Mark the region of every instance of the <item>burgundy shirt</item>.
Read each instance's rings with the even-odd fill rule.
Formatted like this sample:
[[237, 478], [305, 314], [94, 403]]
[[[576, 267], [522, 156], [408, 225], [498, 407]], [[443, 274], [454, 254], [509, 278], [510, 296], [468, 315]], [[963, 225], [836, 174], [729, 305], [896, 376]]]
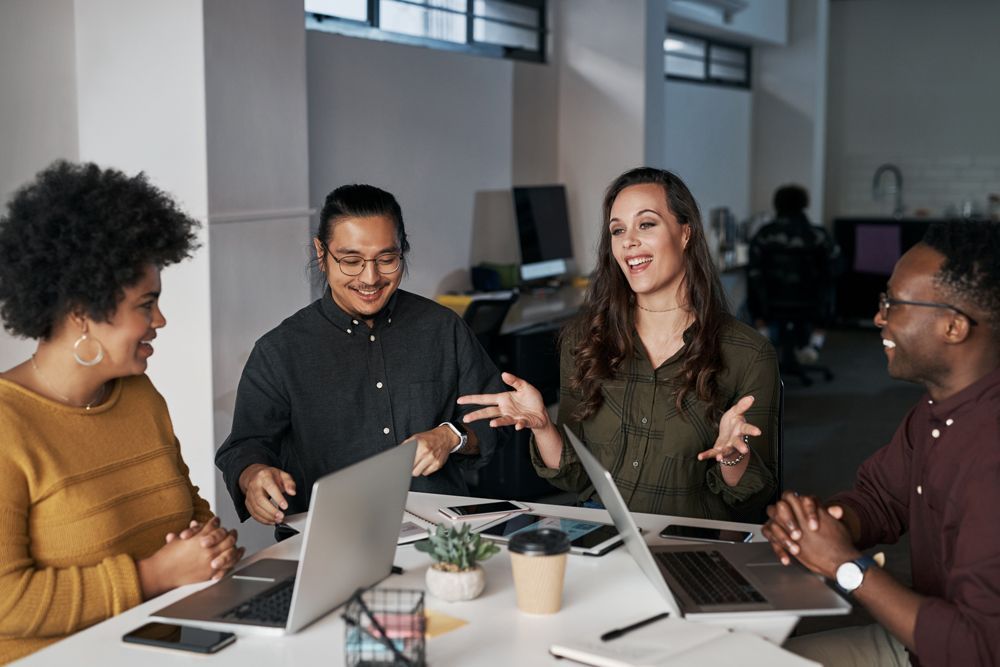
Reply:
[[1000, 665], [1000, 369], [940, 403], [926, 395], [909, 413], [889, 443], [861, 465], [854, 489], [830, 499], [853, 509], [860, 519], [862, 534], [857, 546], [863, 549], [882, 543], [894, 543], [908, 529], [910, 533], [913, 590], [927, 597], [918, 610], [915, 629], [915, 652], [910, 661], [916, 665]]

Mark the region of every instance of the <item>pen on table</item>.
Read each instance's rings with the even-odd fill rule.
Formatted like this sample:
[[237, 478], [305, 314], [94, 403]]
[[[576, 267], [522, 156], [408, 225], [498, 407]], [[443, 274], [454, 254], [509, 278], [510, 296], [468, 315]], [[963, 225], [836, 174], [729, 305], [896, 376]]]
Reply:
[[600, 641], [609, 641], [620, 637], [632, 631], [653, 623], [669, 616], [670, 612], [663, 612], [630, 625], [609, 631], [600, 636]]

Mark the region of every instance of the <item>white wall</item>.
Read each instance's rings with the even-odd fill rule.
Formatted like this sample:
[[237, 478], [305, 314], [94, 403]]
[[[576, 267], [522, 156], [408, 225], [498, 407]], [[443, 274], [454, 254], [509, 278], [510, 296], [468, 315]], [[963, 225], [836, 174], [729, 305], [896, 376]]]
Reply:
[[752, 117], [752, 96], [750, 91], [669, 80], [664, 85], [667, 121], [665, 144], [666, 166], [681, 177], [691, 190], [702, 212], [703, 220], [708, 222], [708, 212], [714, 207], [727, 206], [739, 219], [749, 214]]
[[511, 62], [309, 31], [307, 35], [307, 56], [310, 142], [310, 199], [320, 209], [327, 193], [344, 183], [369, 183], [392, 192], [400, 203], [412, 249], [403, 288], [430, 297], [444, 290], [467, 288], [476, 192], [511, 188], [512, 167], [512, 66]]
[[[14, 190], [31, 180], [36, 173], [57, 158], [75, 160], [78, 154], [76, 113], [74, 9], [73, 0], [4, 0], [0, 6], [0, 143], [0, 206], [5, 206]], [[25, 360], [34, 349], [34, 342], [15, 338], [0, 329], [0, 370], [4, 370]]]
[[[168, 3], [136, 2], [132, 0], [77, 0], [75, 7], [76, 27], [76, 87], [78, 103], [80, 158], [131, 173], [144, 170], [152, 182], [174, 196], [184, 210], [204, 223], [207, 219], [208, 199], [205, 130], [205, 93], [202, 0], [178, 0]], [[156, 353], [149, 364], [149, 375], [166, 400], [192, 479], [211, 503], [215, 495], [214, 444], [212, 414], [211, 336], [208, 235], [204, 225], [198, 237], [203, 245], [194, 258], [164, 270], [161, 304], [168, 323], [157, 338]]]
[[[558, 146], [560, 180], [566, 183], [575, 257], [581, 274], [593, 270], [596, 245], [603, 226], [600, 221], [603, 192], [613, 179], [625, 170], [647, 163], [663, 165], [662, 142], [651, 143], [649, 136], [662, 137], [662, 118], [651, 120], [646, 116], [653, 110], [662, 109], [662, 101], [648, 99], [653, 95], [662, 96], [662, 51], [663, 27], [666, 23], [665, 5], [660, 2], [611, 3], [604, 0], [576, 0], [560, 9], [555, 41], [559, 69]], [[648, 61], [652, 48], [648, 41], [655, 38], [661, 49], [654, 63]], [[650, 72], [650, 67], [660, 68], [657, 77]]]
[[[230, 433], [238, 381], [256, 339], [311, 300], [307, 271], [309, 241], [308, 142], [304, 21], [301, 4], [268, 0], [213, 0], [204, 3], [207, 142], [211, 265], [212, 356], [214, 445], [221, 444]], [[252, 551], [273, 541], [272, 530], [250, 521], [240, 529], [241, 543]], [[218, 474], [215, 508], [226, 525], [237, 524], [233, 503]]]
[[810, 218], [818, 223], [822, 221], [824, 188], [827, 43], [829, 0], [797, 0], [789, 6], [789, 37], [787, 47], [760, 46], [754, 49], [752, 154], [751, 171], [751, 212], [771, 212], [773, 193], [781, 185], [795, 183], [805, 186], [811, 194]]
[[1000, 134], [996, 130], [996, 111], [1000, 104], [1000, 89], [995, 68], [1000, 59], [997, 28], [1000, 24], [1000, 4], [989, 0], [967, 0], [945, 6], [933, 0], [882, 0], [878, 2], [833, 2], [831, 8], [828, 126], [828, 211], [829, 215], [885, 213], [891, 204], [881, 206], [872, 199], [871, 180], [877, 165], [893, 161], [903, 169], [905, 202], [909, 212], [922, 207], [932, 216], [969, 198], [983, 206], [988, 192], [1000, 192]]

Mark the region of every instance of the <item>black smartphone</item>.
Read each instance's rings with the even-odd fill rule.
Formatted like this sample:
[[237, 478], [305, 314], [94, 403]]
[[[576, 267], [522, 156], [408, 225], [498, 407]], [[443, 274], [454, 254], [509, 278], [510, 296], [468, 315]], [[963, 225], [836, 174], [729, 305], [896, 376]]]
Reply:
[[724, 529], [719, 529], [670, 524], [659, 533], [660, 537], [714, 541], [720, 542], [737, 543], [749, 542], [753, 537], [754, 532]]
[[232, 633], [215, 631], [163, 623], [148, 623], [124, 635], [122, 639], [127, 643], [133, 643], [203, 653], [214, 653], [231, 644], [235, 641], [236, 635]]

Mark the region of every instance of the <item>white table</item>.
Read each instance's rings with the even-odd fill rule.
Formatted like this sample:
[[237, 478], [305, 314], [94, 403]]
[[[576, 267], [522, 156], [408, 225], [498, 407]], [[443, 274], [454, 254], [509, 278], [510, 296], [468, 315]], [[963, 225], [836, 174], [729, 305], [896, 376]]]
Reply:
[[[622, 546], [599, 558], [571, 555], [567, 567], [562, 611], [550, 616], [527, 615], [517, 611], [509, 558], [506, 549], [483, 564], [488, 584], [482, 596], [470, 602], [448, 603], [426, 596], [427, 608], [468, 621], [466, 626], [427, 641], [427, 662], [436, 667], [458, 665], [463, 667], [560, 664], [546, 652], [550, 644], [578, 638], [589, 638], [666, 610], [666, 606]], [[205, 585], [197, 584], [177, 589], [46, 648], [15, 664], [22, 665], [100, 665], [104, 667], [120, 667], [198, 664], [280, 667], [344, 664], [344, 624], [338, 609], [297, 634], [281, 638], [240, 635], [235, 644], [211, 656], [124, 644], [120, 636], [147, 622], [147, 615]], [[391, 576], [379, 585], [394, 588], [421, 589], [430, 558], [410, 545], [398, 547], [395, 563], [404, 568], [404, 574]], [[657, 534], [668, 523], [755, 530], [755, 539], [762, 539], [759, 526], [635, 513], [636, 522], [646, 530], [649, 544], [663, 543]], [[790, 616], [761, 620], [731, 619], [730, 627], [749, 631], [780, 644], [794, 628], [798, 617]], [[439, 521], [438, 507], [482, 500], [411, 492], [406, 509], [425, 519]], [[554, 505], [530, 504], [537, 513], [611, 523], [606, 511]], [[302, 538], [297, 536], [264, 549], [250, 558], [297, 558]]]

